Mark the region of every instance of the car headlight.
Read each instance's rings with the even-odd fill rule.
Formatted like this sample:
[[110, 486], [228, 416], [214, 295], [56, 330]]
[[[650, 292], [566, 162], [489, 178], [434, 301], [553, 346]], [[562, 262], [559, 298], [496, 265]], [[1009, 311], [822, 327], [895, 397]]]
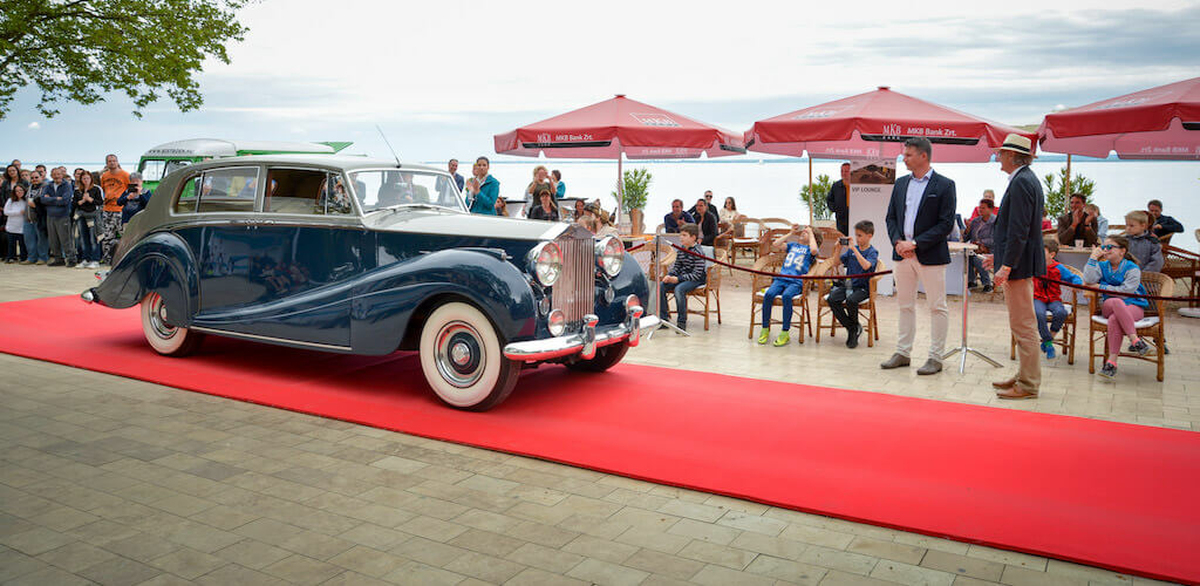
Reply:
[[566, 319], [565, 314], [562, 310], [556, 309], [551, 312], [548, 318], [548, 329], [551, 335], [556, 337], [560, 336], [564, 333], [566, 326]]
[[552, 242], [543, 242], [533, 249], [530, 254], [530, 271], [535, 277], [539, 284], [545, 287], [550, 287], [557, 281], [562, 272], [562, 254], [558, 246]]
[[616, 277], [621, 271], [623, 266], [625, 251], [624, 247], [621, 241], [617, 238], [609, 236], [599, 240], [596, 244], [596, 253], [597, 263], [603, 272], [609, 277]]

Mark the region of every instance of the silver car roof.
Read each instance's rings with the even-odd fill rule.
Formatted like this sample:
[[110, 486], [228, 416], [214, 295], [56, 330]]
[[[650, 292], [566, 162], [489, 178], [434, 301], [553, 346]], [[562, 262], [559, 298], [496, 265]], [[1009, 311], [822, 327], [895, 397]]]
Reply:
[[393, 169], [430, 172], [447, 175], [447, 170], [424, 165], [404, 163], [398, 165], [395, 159], [386, 159], [347, 155], [327, 155], [282, 154], [278, 155], [263, 155], [243, 156], [231, 158], [214, 159], [197, 163], [188, 167], [192, 171], [217, 168], [234, 167], [241, 167], [253, 165], [280, 165], [301, 166], [343, 171], [347, 173], [365, 169]]

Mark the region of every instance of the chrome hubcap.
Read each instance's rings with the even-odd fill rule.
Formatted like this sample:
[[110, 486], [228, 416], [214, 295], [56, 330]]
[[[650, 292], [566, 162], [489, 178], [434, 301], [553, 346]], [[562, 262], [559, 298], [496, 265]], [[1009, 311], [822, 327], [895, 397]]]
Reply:
[[150, 301], [149, 319], [151, 328], [155, 336], [163, 340], [168, 340], [175, 336], [178, 332], [179, 328], [169, 325], [166, 321], [166, 310], [160, 295], [154, 294]]
[[443, 326], [436, 336], [435, 362], [438, 372], [446, 382], [458, 388], [466, 388], [472, 386], [482, 377], [486, 358], [479, 332], [469, 324], [456, 320]]

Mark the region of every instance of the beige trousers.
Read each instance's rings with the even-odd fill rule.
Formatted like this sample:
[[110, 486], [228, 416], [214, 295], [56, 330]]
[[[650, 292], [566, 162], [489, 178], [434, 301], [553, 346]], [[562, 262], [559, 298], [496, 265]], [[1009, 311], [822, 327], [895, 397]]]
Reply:
[[1019, 365], [1015, 379], [1017, 388], [1022, 391], [1035, 393], [1039, 391], [1041, 376], [1040, 347], [1040, 336], [1037, 329], [1037, 319], [1033, 304], [1034, 279], [1029, 278], [1018, 280], [1008, 280], [1005, 285], [1005, 299], [1009, 315], [1010, 329], [1016, 341]]
[[893, 275], [895, 281], [899, 311], [898, 322], [899, 333], [896, 352], [911, 359], [915, 336], [916, 322], [915, 314], [918, 280], [924, 287], [931, 311], [931, 342], [929, 358], [940, 363], [944, 354], [948, 327], [948, 309], [945, 290], [946, 265], [922, 265], [914, 258], [904, 258], [896, 265]]

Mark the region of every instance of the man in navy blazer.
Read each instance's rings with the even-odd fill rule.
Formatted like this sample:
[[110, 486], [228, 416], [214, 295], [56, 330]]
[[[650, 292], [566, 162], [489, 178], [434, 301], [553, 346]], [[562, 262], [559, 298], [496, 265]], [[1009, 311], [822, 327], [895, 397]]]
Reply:
[[1017, 374], [1013, 378], [993, 383], [1000, 399], [1031, 399], [1037, 397], [1040, 385], [1040, 342], [1033, 302], [1034, 278], [1046, 275], [1046, 264], [1041, 227], [1044, 204], [1044, 194], [1037, 176], [1029, 167], [1033, 157], [1031, 139], [1015, 134], [1009, 134], [995, 156], [1003, 171], [1009, 174], [1009, 184], [1004, 194], [994, 231], [993, 257], [985, 260], [985, 266], [995, 266], [995, 287], [1004, 287], [1011, 331], [1017, 344], [1019, 363]]
[[928, 359], [918, 371], [918, 375], [932, 375], [941, 371], [948, 325], [948, 310], [945, 291], [945, 266], [950, 263], [948, 239], [953, 228], [956, 208], [956, 190], [954, 181], [933, 171], [931, 167], [931, 142], [924, 137], [914, 137], [905, 141], [904, 162], [911, 173], [895, 182], [886, 217], [888, 235], [893, 245], [894, 276], [899, 309], [897, 349], [893, 356], [880, 367], [886, 369], [909, 366], [915, 337], [915, 312], [918, 281], [923, 284], [931, 311], [931, 345]]

